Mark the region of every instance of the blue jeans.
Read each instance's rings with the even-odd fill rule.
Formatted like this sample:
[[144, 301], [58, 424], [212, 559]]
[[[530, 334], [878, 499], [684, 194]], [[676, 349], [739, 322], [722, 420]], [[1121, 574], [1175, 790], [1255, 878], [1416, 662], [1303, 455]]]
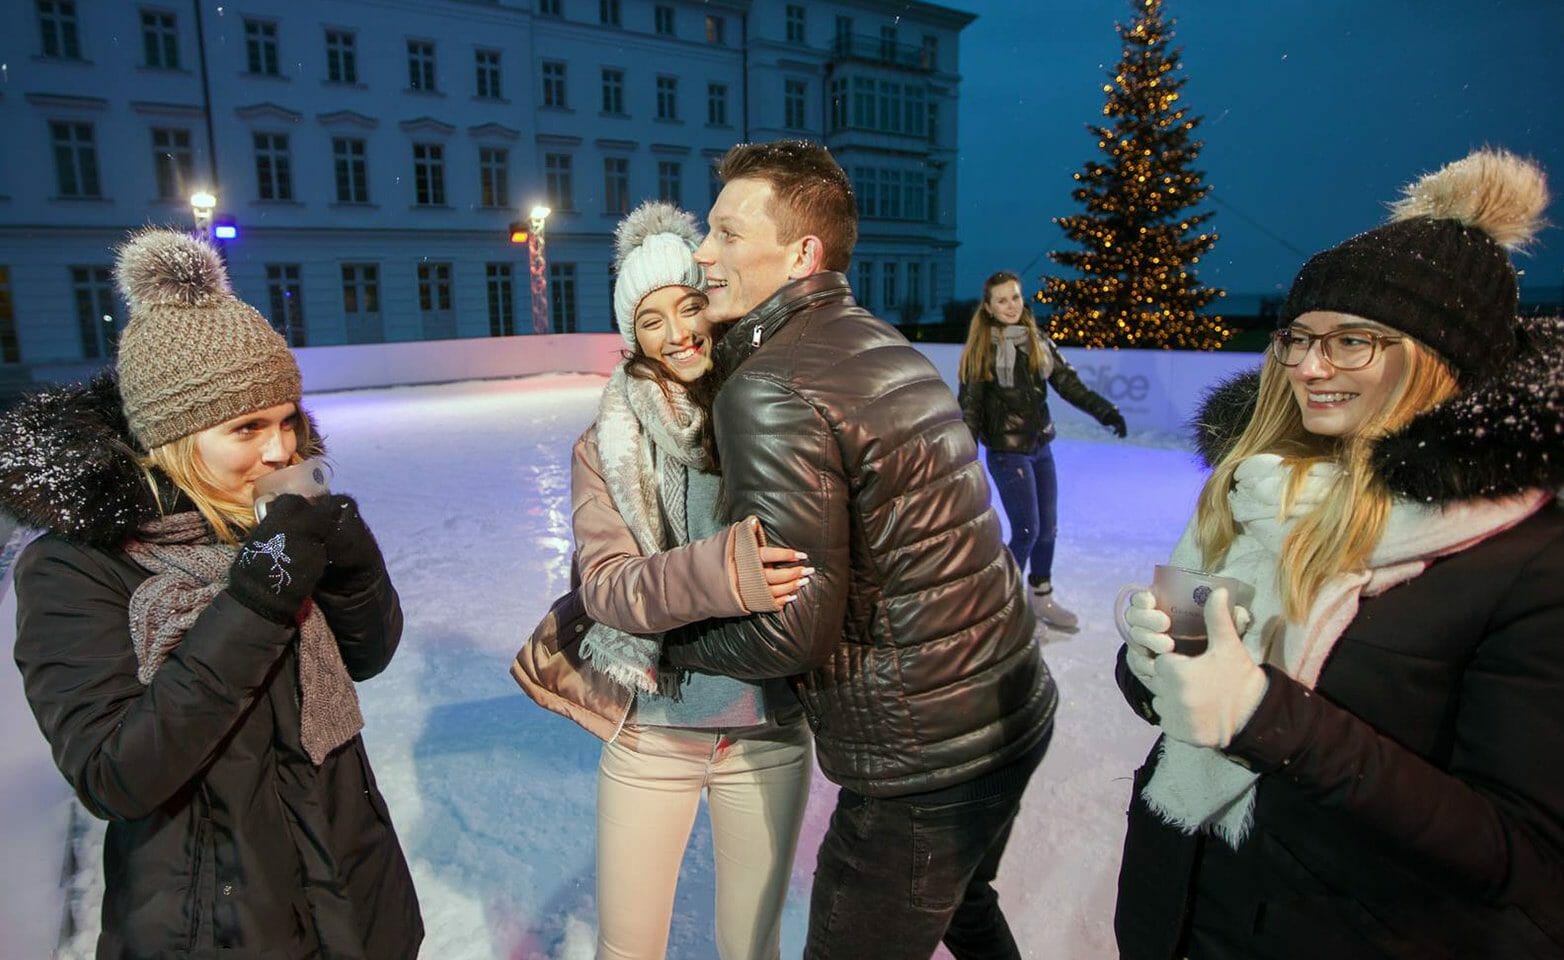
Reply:
[[986, 461], [1011, 527], [1011, 535], [1008, 545], [1019, 568], [1027, 573], [1029, 583], [1034, 585], [1050, 580], [1057, 533], [1057, 476], [1050, 444], [1045, 443], [1033, 454], [988, 451]]

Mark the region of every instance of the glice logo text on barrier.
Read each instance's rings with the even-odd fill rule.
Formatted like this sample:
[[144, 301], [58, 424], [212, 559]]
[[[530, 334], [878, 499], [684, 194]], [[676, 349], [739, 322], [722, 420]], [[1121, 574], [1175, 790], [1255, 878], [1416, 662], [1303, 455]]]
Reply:
[[1077, 368], [1083, 382], [1096, 392], [1116, 403], [1128, 402], [1137, 403], [1145, 401], [1149, 395], [1149, 378], [1142, 374], [1117, 374], [1111, 365], [1084, 365]]

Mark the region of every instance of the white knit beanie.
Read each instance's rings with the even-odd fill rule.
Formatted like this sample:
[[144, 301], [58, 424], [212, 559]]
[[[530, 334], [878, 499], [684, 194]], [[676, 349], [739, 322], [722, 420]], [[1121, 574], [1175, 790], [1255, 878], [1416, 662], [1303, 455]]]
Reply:
[[615, 270], [617, 278], [614, 296], [615, 317], [622, 336], [629, 345], [635, 346], [634, 315], [641, 301], [649, 294], [664, 287], [678, 285], [705, 291], [704, 271], [691, 255], [701, 241], [694, 216], [665, 201], [647, 201], [626, 216], [617, 227], [615, 233]]

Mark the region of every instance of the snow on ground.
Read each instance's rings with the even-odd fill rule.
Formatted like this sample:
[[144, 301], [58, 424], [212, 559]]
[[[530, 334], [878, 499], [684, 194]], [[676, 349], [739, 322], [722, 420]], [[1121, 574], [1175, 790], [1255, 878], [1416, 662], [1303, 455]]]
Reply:
[[[597, 741], [571, 723], [534, 707], [506, 672], [515, 650], [569, 580], [569, 448], [594, 413], [603, 379], [579, 374], [540, 377], [318, 395], [306, 401], [326, 431], [338, 489], [356, 495], [384, 550], [407, 615], [403, 646], [387, 673], [360, 687], [371, 760], [413, 867], [428, 931], [422, 956], [444, 960], [587, 960], [595, 931], [592, 828]], [[1053, 745], [1029, 789], [998, 883], [1022, 951], [1029, 957], [1090, 958], [1112, 956], [1111, 911], [1129, 778], [1153, 740], [1151, 731], [1122, 703], [1111, 676], [1118, 641], [1108, 609], [1121, 582], [1144, 577], [1167, 556], [1194, 499], [1200, 476], [1188, 453], [1155, 436], [1139, 443], [1070, 431], [1054, 445], [1061, 479], [1060, 538], [1054, 578], [1061, 601], [1082, 613], [1084, 627], [1076, 636], [1051, 636], [1044, 652], [1063, 693]], [[0, 858], [31, 878], [10, 884], [0, 922], [0, 956], [35, 957], [60, 935], [63, 897], [78, 928], [61, 957], [90, 956], [96, 925], [100, 824], [71, 824], [70, 802], [24, 707], [14, 669], [0, 686], [0, 721], [12, 742], [0, 751], [0, 806], [29, 811], [33, 831], [7, 830]], [[711, 942], [714, 886], [710, 829], [702, 814], [681, 877], [668, 957], [686, 960], [716, 958]], [[801, 953], [815, 852], [835, 798], [835, 786], [816, 776], [785, 917], [783, 957]], [[68, 895], [59, 890], [68, 832], [73, 829], [82, 870]], [[9, 590], [0, 606], [0, 636], [9, 644], [15, 605]]]

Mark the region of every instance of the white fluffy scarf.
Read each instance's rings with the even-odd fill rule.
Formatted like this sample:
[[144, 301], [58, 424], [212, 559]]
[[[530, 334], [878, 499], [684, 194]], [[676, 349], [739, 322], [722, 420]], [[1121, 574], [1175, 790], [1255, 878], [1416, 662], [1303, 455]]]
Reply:
[[[1314, 464], [1291, 508], [1283, 515], [1281, 499], [1293, 470], [1274, 454], [1258, 454], [1240, 463], [1228, 501], [1240, 530], [1218, 572], [1254, 585], [1253, 623], [1244, 636], [1244, 646], [1257, 663], [1270, 663], [1312, 690], [1337, 640], [1357, 615], [1360, 597], [1378, 595], [1421, 574], [1434, 559], [1459, 552], [1524, 520], [1551, 499], [1550, 493], [1536, 489], [1504, 499], [1462, 501], [1441, 508], [1397, 500], [1393, 505], [1386, 529], [1370, 557], [1367, 570], [1340, 573], [1325, 583], [1302, 625], [1285, 619], [1277, 565], [1283, 541], [1296, 520], [1320, 504], [1339, 474], [1339, 468], [1328, 464]], [[1162, 737], [1158, 766], [1142, 794], [1151, 809], [1166, 821], [1187, 831], [1208, 830], [1236, 849], [1251, 827], [1255, 783], [1259, 776], [1216, 750]], [[1173, 551], [1170, 563], [1191, 569], [1202, 569], [1193, 519]]]
[[[688, 469], [709, 469], [707, 457], [699, 442], [704, 414], [676, 384], [666, 394], [656, 381], [627, 375], [622, 365], [612, 374], [602, 394], [597, 421], [597, 442], [604, 476], [613, 503], [631, 531], [644, 557], [687, 541], [686, 493]], [[632, 689], [671, 695], [677, 691], [677, 675], [659, 677], [658, 667], [663, 637], [629, 634], [602, 623], [593, 623], [583, 638], [580, 654], [605, 676]]]

